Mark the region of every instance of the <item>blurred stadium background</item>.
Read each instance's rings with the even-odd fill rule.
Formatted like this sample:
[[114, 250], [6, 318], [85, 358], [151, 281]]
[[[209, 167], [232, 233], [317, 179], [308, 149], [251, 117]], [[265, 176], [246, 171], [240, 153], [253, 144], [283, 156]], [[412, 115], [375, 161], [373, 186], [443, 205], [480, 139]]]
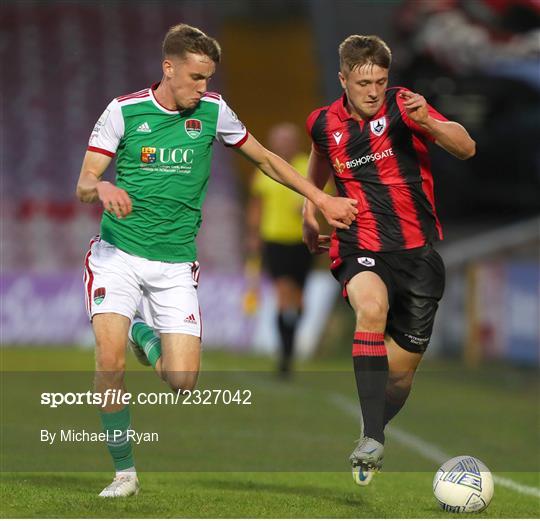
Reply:
[[[447, 239], [440, 247], [448, 266], [447, 289], [437, 321], [430, 356], [460, 358], [473, 367], [486, 358], [538, 367], [540, 346], [540, 127], [540, 5], [534, 0], [416, 0], [408, 1], [242, 0], [210, 1], [4, 2], [2, 6], [2, 199], [0, 321], [2, 346], [73, 345], [92, 346], [93, 338], [83, 310], [82, 262], [89, 239], [98, 231], [100, 208], [75, 201], [74, 190], [90, 131], [109, 100], [116, 96], [141, 89], [160, 79], [160, 42], [169, 25], [187, 21], [217, 38], [223, 47], [223, 59], [211, 88], [221, 93], [256, 137], [263, 141], [270, 126], [283, 120], [303, 124], [311, 109], [326, 104], [339, 95], [337, 45], [349, 33], [380, 34], [394, 50], [392, 82], [419, 91], [444, 114], [463, 123], [479, 144], [476, 158], [463, 163], [434, 148], [433, 155], [437, 202]], [[271, 322], [273, 299], [268, 287], [264, 285], [257, 314], [245, 315], [241, 301], [248, 285], [244, 272], [244, 212], [250, 165], [217, 143], [203, 225], [198, 243], [202, 268], [200, 297], [204, 320], [205, 347], [271, 353], [278, 342]], [[349, 355], [352, 319], [326, 269], [327, 259], [321, 259], [308, 287], [306, 318], [297, 343], [303, 356]]]

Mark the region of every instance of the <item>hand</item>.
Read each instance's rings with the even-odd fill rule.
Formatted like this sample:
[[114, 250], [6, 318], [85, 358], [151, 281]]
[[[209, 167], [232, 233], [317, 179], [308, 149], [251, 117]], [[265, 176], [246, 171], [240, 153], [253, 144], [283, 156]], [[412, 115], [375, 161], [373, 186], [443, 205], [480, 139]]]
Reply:
[[422, 124], [426, 123], [429, 117], [427, 106], [427, 102], [422, 95], [409, 91], [401, 90], [398, 95], [404, 101], [403, 105], [409, 118], [417, 124]]
[[326, 195], [325, 199], [320, 203], [319, 208], [330, 226], [341, 229], [349, 229], [350, 224], [354, 221], [359, 209], [356, 208], [357, 200], [340, 197], [334, 197]]
[[317, 252], [318, 247], [319, 225], [315, 217], [312, 216], [308, 218], [304, 216], [303, 225], [303, 241], [306, 245], [309, 251], [313, 254]]
[[105, 210], [106, 211], [113, 213], [120, 219], [131, 213], [132, 209], [132, 203], [130, 198], [126, 191], [106, 181], [101, 181], [96, 186], [99, 199], [102, 203]]
[[316, 219], [304, 219], [303, 226], [303, 241], [306, 245], [312, 254], [320, 254], [329, 250], [330, 236], [326, 235], [319, 235], [319, 225]]

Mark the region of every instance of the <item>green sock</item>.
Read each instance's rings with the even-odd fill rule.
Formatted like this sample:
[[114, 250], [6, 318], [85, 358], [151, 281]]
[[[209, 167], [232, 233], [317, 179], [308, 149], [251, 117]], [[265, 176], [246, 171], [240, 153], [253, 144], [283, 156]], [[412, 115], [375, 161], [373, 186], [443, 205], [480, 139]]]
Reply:
[[134, 466], [132, 444], [131, 440], [127, 440], [127, 430], [131, 428], [130, 423], [130, 415], [129, 406], [119, 411], [110, 413], [104, 412], [100, 412], [101, 419], [103, 430], [107, 435], [107, 446], [113, 460], [116, 471], [124, 470]]
[[161, 344], [160, 339], [148, 325], [142, 322], [138, 322], [133, 325], [131, 333], [134, 341], [140, 346], [142, 347], [152, 367], [155, 368], [158, 360], [161, 356]]

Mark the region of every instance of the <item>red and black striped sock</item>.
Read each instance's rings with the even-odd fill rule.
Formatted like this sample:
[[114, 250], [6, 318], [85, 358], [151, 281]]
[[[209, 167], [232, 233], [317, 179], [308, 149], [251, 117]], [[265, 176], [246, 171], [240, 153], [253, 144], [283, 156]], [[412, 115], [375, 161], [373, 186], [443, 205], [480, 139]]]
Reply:
[[361, 407], [364, 426], [364, 434], [384, 444], [384, 427], [385, 391], [388, 378], [388, 361], [386, 348], [384, 342], [384, 333], [379, 333], [363, 331], [356, 331], [354, 335], [352, 354], [358, 394]]

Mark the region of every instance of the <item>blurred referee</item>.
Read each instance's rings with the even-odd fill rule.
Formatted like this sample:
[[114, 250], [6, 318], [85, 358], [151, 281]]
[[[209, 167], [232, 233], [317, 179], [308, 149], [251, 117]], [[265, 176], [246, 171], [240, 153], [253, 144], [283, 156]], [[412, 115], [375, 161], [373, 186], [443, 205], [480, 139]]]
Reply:
[[[277, 324], [281, 341], [278, 373], [285, 377], [290, 375], [293, 357], [295, 333], [301, 317], [303, 304], [303, 290], [306, 278], [312, 264], [312, 257], [302, 240], [302, 213], [303, 197], [283, 187], [277, 183], [268, 182], [267, 178], [259, 169], [253, 173], [247, 216], [248, 235], [247, 239], [248, 263], [257, 263], [256, 259], [261, 258], [264, 271], [271, 277], [276, 295], [277, 305]], [[305, 177], [307, 175], [308, 155], [300, 150], [300, 129], [292, 123], [284, 122], [271, 128], [268, 137], [268, 146], [288, 162]]]

